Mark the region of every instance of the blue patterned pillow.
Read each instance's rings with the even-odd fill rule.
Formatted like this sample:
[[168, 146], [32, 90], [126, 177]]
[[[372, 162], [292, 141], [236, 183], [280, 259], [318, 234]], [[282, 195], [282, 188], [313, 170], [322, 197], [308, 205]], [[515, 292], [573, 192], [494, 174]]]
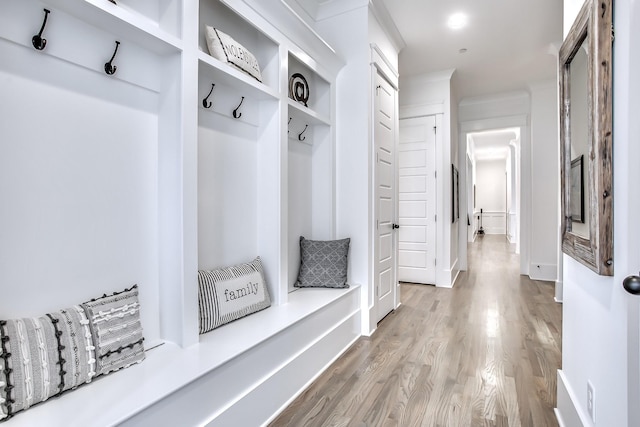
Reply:
[[309, 240], [300, 236], [301, 264], [297, 281], [294, 286], [301, 287], [348, 288], [347, 279], [348, 255], [350, 240], [349, 238], [339, 240], [325, 241], [319, 241]]

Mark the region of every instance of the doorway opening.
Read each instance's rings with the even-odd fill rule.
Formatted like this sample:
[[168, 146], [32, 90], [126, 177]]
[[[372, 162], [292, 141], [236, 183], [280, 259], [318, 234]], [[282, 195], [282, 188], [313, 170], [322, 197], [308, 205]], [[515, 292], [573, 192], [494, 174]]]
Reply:
[[514, 253], [519, 254], [524, 246], [523, 231], [524, 218], [522, 217], [523, 195], [521, 191], [523, 175], [521, 158], [523, 129], [520, 125], [485, 129], [462, 132], [461, 141], [464, 150], [465, 182], [466, 195], [465, 200], [467, 217], [466, 232], [461, 231], [460, 247], [462, 258], [466, 259], [466, 245], [476, 240], [478, 236], [497, 235], [507, 240]]

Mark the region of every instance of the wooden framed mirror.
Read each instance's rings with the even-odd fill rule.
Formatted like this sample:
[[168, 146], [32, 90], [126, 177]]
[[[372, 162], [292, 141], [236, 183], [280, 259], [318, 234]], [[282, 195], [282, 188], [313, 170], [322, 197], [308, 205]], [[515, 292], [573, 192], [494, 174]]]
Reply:
[[586, 0], [559, 53], [561, 172], [562, 244], [562, 251], [601, 275], [613, 276], [613, 214], [612, 171], [612, 0]]

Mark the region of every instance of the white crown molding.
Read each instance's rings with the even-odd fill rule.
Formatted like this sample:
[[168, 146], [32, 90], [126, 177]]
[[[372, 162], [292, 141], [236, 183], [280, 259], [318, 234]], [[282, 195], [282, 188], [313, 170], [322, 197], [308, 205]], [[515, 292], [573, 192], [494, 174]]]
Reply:
[[520, 99], [530, 99], [530, 94], [526, 91], [523, 90], [521, 91], [508, 92], [494, 95], [486, 96], [473, 97], [465, 98], [460, 101], [459, 106], [476, 105], [496, 102], [509, 100]]
[[395, 48], [398, 53], [406, 47], [406, 43], [392, 18], [384, 4], [379, 0], [369, 0], [369, 8], [385, 32], [390, 38]]
[[316, 21], [320, 21], [360, 8], [367, 6], [369, 0], [328, 0], [326, 1], [318, 1], [318, 6], [315, 18]]
[[407, 76], [403, 75], [402, 78], [405, 83], [410, 82], [418, 84], [421, 83], [429, 83], [443, 81], [451, 81], [452, 77], [455, 72], [455, 69], [442, 70], [442, 71], [419, 74], [409, 75]]

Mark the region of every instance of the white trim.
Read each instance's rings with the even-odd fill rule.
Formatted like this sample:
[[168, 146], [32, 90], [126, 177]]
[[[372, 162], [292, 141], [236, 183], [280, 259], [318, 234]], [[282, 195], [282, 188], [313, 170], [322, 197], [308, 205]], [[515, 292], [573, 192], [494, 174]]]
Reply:
[[573, 391], [562, 370], [557, 370], [557, 406], [554, 410], [557, 419], [560, 426], [565, 427], [579, 427], [590, 426], [592, 425], [587, 417], [575, 402], [578, 401], [577, 397]]
[[338, 359], [343, 356], [345, 352], [351, 348], [362, 336], [357, 336], [349, 343], [332, 359], [323, 367], [303, 386], [268, 419], [263, 425], [268, 425], [271, 423], [299, 396], [314, 382]]
[[531, 261], [529, 265], [529, 275], [532, 280], [536, 280], [545, 281], [555, 282], [557, 278], [557, 264], [546, 264], [538, 263]]
[[371, 50], [371, 64], [375, 66], [379, 73], [392, 85], [393, 88], [397, 93], [399, 84], [398, 85], [399, 74], [393, 65], [387, 58], [379, 47], [374, 43], [370, 44]]
[[315, 19], [317, 22], [331, 18], [351, 11], [368, 5], [368, 0], [331, 0], [319, 4], [316, 14]]
[[463, 99], [459, 104], [459, 106], [477, 105], [488, 104], [507, 100], [526, 99], [530, 98], [528, 92], [524, 91], [517, 91], [515, 92], [509, 92], [492, 96], [487, 96], [471, 97]]
[[[482, 119], [466, 121], [460, 123], [461, 128], [460, 129], [461, 133], [465, 132], [470, 133], [481, 131], [486, 131], [498, 129], [519, 127], [524, 128], [529, 126], [528, 115], [516, 115], [512, 116], [505, 116], [496, 118]], [[521, 132], [521, 140], [522, 138], [523, 132]], [[466, 146], [466, 139], [465, 144]]]
[[281, 2], [288, 10], [309, 32], [311, 34], [332, 52], [336, 55], [336, 50], [321, 36], [311, 27], [307, 21], [303, 18], [284, 0], [280, 0]]
[[382, 1], [373, 0], [369, 0], [369, 8], [378, 22], [390, 39], [396, 51], [399, 52], [406, 47], [406, 43], [387, 9]]
[[406, 105], [400, 106], [399, 111], [399, 119], [406, 119], [427, 116], [439, 114], [444, 114], [444, 101], [441, 101], [432, 103], [415, 105]]
[[[467, 135], [474, 132], [516, 127], [520, 127], [520, 156], [519, 160], [520, 168], [520, 221], [519, 238], [517, 244], [520, 249], [520, 274], [529, 275], [530, 270], [529, 260], [530, 254], [529, 247], [531, 238], [531, 149], [529, 115], [524, 113], [518, 115], [497, 117], [484, 119], [471, 120], [460, 122], [459, 143], [459, 149], [467, 151]], [[467, 257], [466, 245], [460, 248], [460, 256]], [[510, 98], [518, 99], [522, 96], [503, 97]], [[468, 191], [464, 180], [464, 191]], [[474, 102], [466, 100], [467, 104]]]
[[563, 282], [560, 278], [560, 280], [556, 280], [555, 285], [555, 292], [554, 301], [558, 303], [563, 303]]

